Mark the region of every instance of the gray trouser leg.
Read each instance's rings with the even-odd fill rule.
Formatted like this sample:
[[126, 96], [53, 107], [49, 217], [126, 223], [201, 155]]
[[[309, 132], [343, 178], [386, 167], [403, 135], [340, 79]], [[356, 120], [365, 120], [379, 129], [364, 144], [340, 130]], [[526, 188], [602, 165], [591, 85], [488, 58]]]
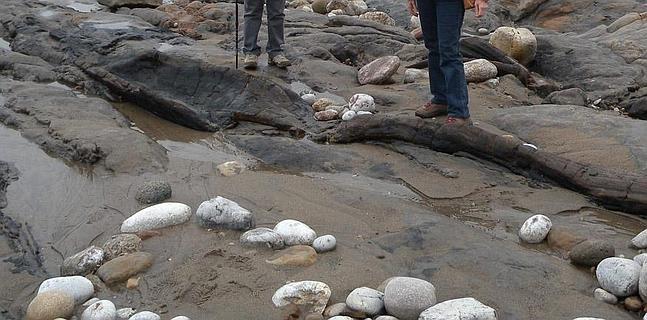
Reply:
[[274, 56], [282, 51], [282, 46], [284, 43], [284, 19], [285, 15], [284, 12], [286, 0], [266, 0], [267, 4], [268, 35], [267, 51], [270, 56]]
[[248, 53], [260, 54], [260, 48], [257, 43], [258, 34], [262, 23], [262, 16], [264, 4], [264, 0], [244, 0], [244, 41], [243, 52]]

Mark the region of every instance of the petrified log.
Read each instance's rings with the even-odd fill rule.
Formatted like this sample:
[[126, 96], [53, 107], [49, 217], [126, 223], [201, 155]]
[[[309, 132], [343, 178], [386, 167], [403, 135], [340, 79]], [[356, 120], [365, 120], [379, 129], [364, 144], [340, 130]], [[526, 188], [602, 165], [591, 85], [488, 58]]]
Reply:
[[325, 140], [332, 143], [346, 143], [370, 140], [400, 140], [428, 147], [446, 153], [466, 152], [481, 158], [490, 160], [506, 167], [517, 173], [529, 176], [540, 175], [570, 189], [586, 194], [610, 209], [618, 209], [633, 213], [644, 213], [647, 208], [647, 176], [632, 172], [622, 172], [597, 166], [584, 164], [544, 151], [525, 145], [523, 141], [511, 135], [501, 135], [490, 132], [478, 126], [460, 127], [443, 125], [439, 122], [406, 116], [384, 114], [386, 115], [359, 116], [350, 121], [342, 123], [334, 129], [315, 138], [320, 141]]

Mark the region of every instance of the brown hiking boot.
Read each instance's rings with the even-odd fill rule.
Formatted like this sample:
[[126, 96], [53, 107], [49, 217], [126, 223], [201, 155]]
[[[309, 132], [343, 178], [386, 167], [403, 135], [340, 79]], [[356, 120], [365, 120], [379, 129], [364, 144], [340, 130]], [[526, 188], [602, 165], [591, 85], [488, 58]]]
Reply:
[[281, 54], [277, 54], [277, 55], [269, 57], [268, 62], [269, 65], [274, 65], [280, 68], [286, 68], [291, 65], [291, 64], [290, 60], [285, 57], [285, 56]]
[[445, 125], [467, 126], [473, 125], [472, 124], [472, 122], [470, 118], [461, 118], [452, 116], [448, 116], [445, 121]]
[[437, 104], [432, 102], [428, 102], [422, 106], [415, 111], [415, 115], [422, 118], [430, 118], [447, 114], [447, 105], [445, 105]]
[[243, 66], [246, 69], [256, 69], [257, 67], [257, 65], [258, 55], [250, 53], [246, 53], [244, 57]]

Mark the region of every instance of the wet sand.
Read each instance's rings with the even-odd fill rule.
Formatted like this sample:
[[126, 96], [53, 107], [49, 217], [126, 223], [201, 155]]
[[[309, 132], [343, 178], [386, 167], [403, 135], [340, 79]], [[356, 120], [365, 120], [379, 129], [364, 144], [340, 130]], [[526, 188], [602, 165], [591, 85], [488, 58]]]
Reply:
[[[168, 149], [169, 164], [167, 172], [140, 176], [95, 174], [91, 168], [74, 166], [49, 156], [12, 129], [0, 126], [0, 141], [1, 159], [15, 164], [22, 174], [7, 190], [8, 206], [2, 212], [29, 226], [42, 251], [46, 275], [9, 274], [10, 263], [0, 262], [3, 282], [1, 289], [16, 291], [16, 296], [0, 298], [1, 305], [16, 315], [23, 311], [38, 285], [46, 277], [57, 276], [62, 259], [92, 244], [100, 245], [118, 231], [122, 220], [143, 207], [134, 200], [135, 186], [150, 179], [165, 179], [173, 185], [173, 200], [185, 203], [195, 209], [203, 201], [221, 194], [255, 213], [258, 226], [271, 227], [282, 219], [291, 218], [306, 222], [320, 234], [334, 234], [338, 240], [338, 250], [319, 255], [316, 265], [306, 268], [282, 268], [265, 263], [274, 252], [246, 250], [238, 245], [239, 232], [200, 229], [194, 221], [161, 231], [161, 235], [145, 240], [143, 250], [155, 254], [155, 265], [143, 275], [138, 290], [128, 290], [121, 286], [97, 293], [99, 298], [109, 298], [119, 306], [154, 310], [166, 317], [183, 314], [195, 319], [282, 319], [281, 312], [270, 304], [272, 293], [288, 280], [321, 280], [333, 290], [332, 302], [342, 301], [351, 290], [360, 286], [376, 287], [389, 276], [408, 275], [430, 280], [436, 287], [440, 301], [470, 295], [499, 310], [502, 319], [569, 319], [586, 315], [618, 320], [637, 318], [619, 307], [601, 304], [591, 296], [597, 282], [587, 269], [577, 269], [546, 245], [520, 245], [516, 232], [525, 219], [535, 213], [547, 214], [555, 224], [580, 235], [611, 240], [621, 255], [633, 256], [636, 252], [627, 248], [628, 239], [647, 226], [643, 220], [601, 209], [579, 194], [551, 185], [539, 185], [494, 165], [468, 158], [452, 156], [405, 144], [321, 146], [319, 151], [347, 154], [345, 166], [336, 165], [330, 170], [301, 170], [318, 166], [287, 162], [273, 156], [268, 162], [270, 151], [256, 148], [253, 155], [237, 148], [228, 136], [185, 129], [128, 105], [115, 106], [140, 129]], [[215, 165], [234, 159], [245, 162], [252, 168], [234, 177], [218, 176]], [[301, 154], [284, 154], [285, 159], [309, 159]], [[458, 171], [458, 178], [444, 177], [445, 170]], [[261, 137], [270, 146], [278, 137]]]

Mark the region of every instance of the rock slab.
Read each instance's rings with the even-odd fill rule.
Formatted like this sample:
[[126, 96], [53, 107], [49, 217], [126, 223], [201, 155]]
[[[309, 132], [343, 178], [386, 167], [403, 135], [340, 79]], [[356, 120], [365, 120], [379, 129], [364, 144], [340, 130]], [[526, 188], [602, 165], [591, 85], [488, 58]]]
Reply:
[[98, 0], [98, 3], [109, 7], [113, 9], [121, 7], [149, 7], [154, 8], [162, 5], [162, 0]]
[[385, 288], [384, 295], [384, 302], [387, 313], [402, 320], [417, 320], [421, 312], [435, 305], [437, 301], [435, 287], [430, 282], [420, 279], [408, 277], [395, 277], [389, 281]]
[[173, 202], [168, 202], [155, 205], [142, 209], [124, 221], [121, 227], [121, 232], [128, 233], [133, 233], [169, 227], [187, 222], [191, 216], [191, 208], [185, 204]]
[[254, 217], [252, 213], [246, 209], [241, 207], [235, 202], [220, 196], [203, 202], [196, 211], [196, 215], [198, 219], [198, 223], [202, 226], [208, 228], [221, 228], [237, 230], [247, 230], [252, 228], [255, 226]]

